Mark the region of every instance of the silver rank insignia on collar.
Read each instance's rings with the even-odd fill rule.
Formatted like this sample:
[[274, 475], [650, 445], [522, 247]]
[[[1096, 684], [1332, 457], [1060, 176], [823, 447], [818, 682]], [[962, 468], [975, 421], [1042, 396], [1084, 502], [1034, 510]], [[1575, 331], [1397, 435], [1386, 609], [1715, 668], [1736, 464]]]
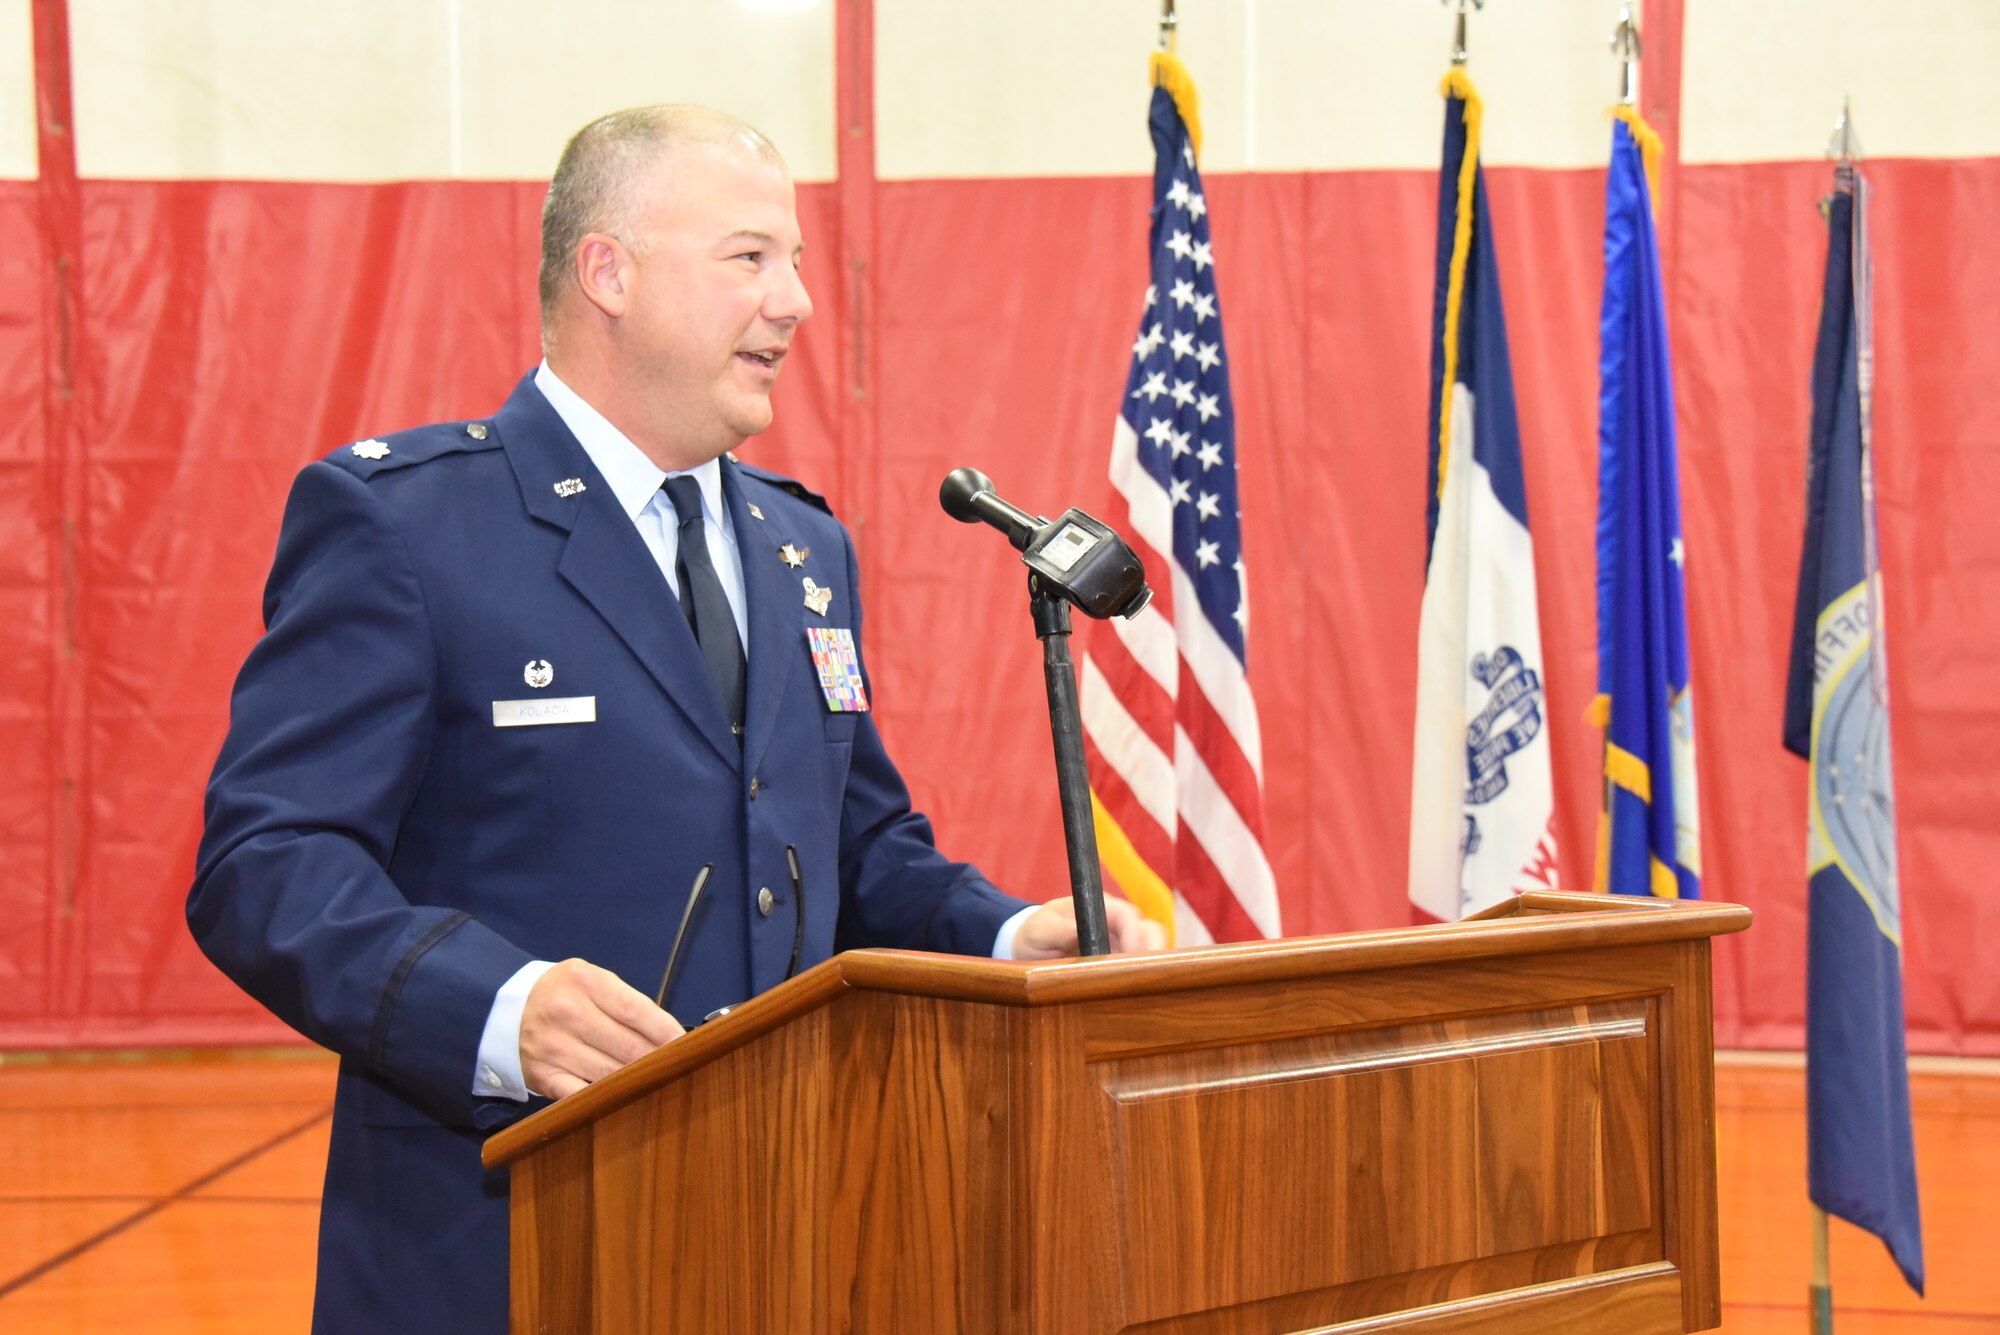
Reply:
[[761, 522], [764, 520], [764, 516], [760, 508], [755, 503], [749, 503], [746, 508], [751, 516]]
[[388, 444], [373, 438], [353, 444], [350, 448], [355, 455], [363, 459], [374, 461], [387, 457], [391, 451]]
[[547, 660], [531, 660], [524, 669], [524, 680], [529, 687], [539, 689], [548, 687], [553, 681], [553, 667]]
[[803, 578], [804, 598], [805, 606], [816, 614], [825, 616], [832, 600], [833, 592], [830, 587], [818, 586], [812, 578], [808, 576]]
[[788, 542], [779, 548], [779, 555], [788, 567], [795, 568], [802, 567], [810, 553], [810, 547], [797, 547]]
[[579, 478], [567, 478], [553, 484], [553, 490], [558, 497], [566, 498], [572, 497], [585, 491], [587, 485]]

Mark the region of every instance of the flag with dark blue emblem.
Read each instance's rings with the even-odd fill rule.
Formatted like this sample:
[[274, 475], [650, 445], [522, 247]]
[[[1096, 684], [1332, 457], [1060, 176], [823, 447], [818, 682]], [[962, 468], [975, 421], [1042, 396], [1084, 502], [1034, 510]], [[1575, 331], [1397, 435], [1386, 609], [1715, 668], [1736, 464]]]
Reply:
[[1699, 828], [1672, 372], [1649, 177], [1659, 151], [1659, 139], [1630, 108], [1619, 109], [1607, 184], [1601, 336], [1597, 553], [1599, 693], [1592, 715], [1605, 729], [1603, 794], [1595, 875], [1599, 891], [1692, 899], [1700, 896]]
[[1827, 208], [1829, 239], [1819, 331], [1813, 366], [1807, 512], [1787, 685], [1784, 743], [1809, 762], [1808, 889], [1808, 1174], [1814, 1204], [1881, 1237], [1912, 1289], [1923, 1293], [1924, 1265], [1909, 1100], [1901, 974], [1900, 914], [1886, 674], [1871, 472], [1869, 271], [1865, 181], [1844, 165]]
[[1275, 882], [1263, 848], [1261, 735], [1246, 670], [1249, 612], [1237, 487], [1235, 422], [1206, 196], [1198, 165], [1200, 130], [1193, 82], [1177, 58], [1155, 52], [1149, 122], [1155, 157], [1149, 241], [1149, 279], [1114, 428], [1110, 475], [1121, 527], [1143, 559], [1156, 597], [1138, 617], [1091, 625], [1079, 665], [1080, 700], [1100, 854], [1107, 874], [1144, 912], [1166, 924], [1179, 944], [1280, 935]]
[[1427, 560], [1420, 618], [1408, 892], [1413, 905], [1428, 917], [1451, 921], [1527, 890], [1556, 886], [1552, 772], [1535, 566], [1493, 228], [1479, 160], [1482, 104], [1465, 70], [1455, 67], [1445, 79], [1445, 130], [1439, 193], [1428, 449]]

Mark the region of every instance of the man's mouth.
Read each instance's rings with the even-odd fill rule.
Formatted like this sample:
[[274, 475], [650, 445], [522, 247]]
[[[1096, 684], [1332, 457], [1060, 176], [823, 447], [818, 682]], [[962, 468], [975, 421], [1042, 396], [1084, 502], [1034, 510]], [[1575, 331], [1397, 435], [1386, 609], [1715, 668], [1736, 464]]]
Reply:
[[782, 348], [760, 350], [738, 350], [736, 356], [764, 369], [775, 370], [785, 355], [786, 350]]

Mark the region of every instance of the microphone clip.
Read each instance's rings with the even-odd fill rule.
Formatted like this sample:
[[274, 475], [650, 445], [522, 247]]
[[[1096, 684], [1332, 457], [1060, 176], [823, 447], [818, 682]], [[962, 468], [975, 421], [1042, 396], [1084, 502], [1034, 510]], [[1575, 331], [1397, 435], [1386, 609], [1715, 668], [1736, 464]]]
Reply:
[[967, 467], [949, 473], [940, 489], [940, 503], [948, 514], [964, 523], [984, 522], [1005, 533], [1035, 577], [1038, 593], [1072, 605], [1087, 616], [1098, 619], [1135, 617], [1152, 599], [1142, 560], [1112, 528], [1073, 506], [1055, 520], [1030, 515], [1000, 498], [985, 475]]

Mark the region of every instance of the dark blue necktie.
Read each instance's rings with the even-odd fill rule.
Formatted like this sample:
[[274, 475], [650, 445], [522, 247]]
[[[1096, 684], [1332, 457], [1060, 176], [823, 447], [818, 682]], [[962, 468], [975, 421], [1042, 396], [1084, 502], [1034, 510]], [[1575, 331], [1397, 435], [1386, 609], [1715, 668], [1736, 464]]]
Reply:
[[700, 486], [691, 475], [666, 478], [663, 486], [678, 515], [678, 550], [675, 567], [681, 606], [695, 634], [707, 672], [736, 735], [742, 736], [745, 662], [735, 618], [711, 558], [705, 534]]

